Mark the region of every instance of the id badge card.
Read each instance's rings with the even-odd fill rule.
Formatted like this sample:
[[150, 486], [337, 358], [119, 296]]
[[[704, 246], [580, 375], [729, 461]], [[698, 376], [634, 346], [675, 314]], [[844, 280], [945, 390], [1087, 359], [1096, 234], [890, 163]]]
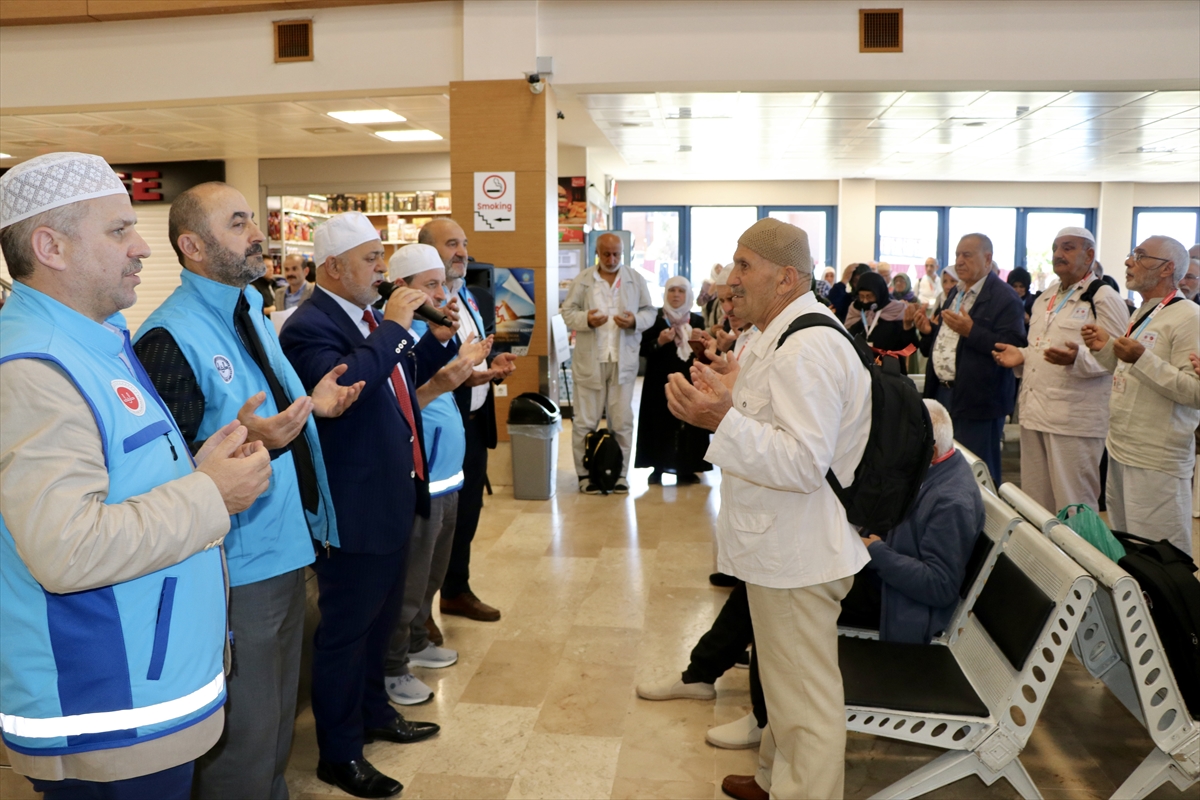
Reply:
[[1139, 337], [1138, 341], [1148, 350], [1154, 350], [1158, 336], [1158, 332], [1145, 332]]
[[1038, 336], [1040, 337], [1035, 338], [1032, 344], [1034, 351], [1040, 353], [1046, 349], [1048, 345], [1048, 337]]
[[1079, 305], [1074, 308], [1070, 316], [1071, 321], [1086, 321], [1088, 317], [1089, 309], [1087, 305]]
[[1112, 392], [1119, 394], [1123, 394], [1126, 389], [1126, 376], [1122, 373], [1116, 373], [1113, 377]]

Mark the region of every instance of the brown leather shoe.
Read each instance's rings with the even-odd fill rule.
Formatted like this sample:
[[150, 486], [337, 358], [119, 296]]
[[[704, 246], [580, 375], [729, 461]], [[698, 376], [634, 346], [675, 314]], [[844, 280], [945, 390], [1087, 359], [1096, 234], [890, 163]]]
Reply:
[[440, 606], [441, 613], [460, 616], [479, 621], [490, 622], [499, 620], [501, 616], [500, 611], [480, 601], [470, 590], [451, 598], [441, 597]]
[[432, 617], [426, 619], [425, 625], [429, 641], [436, 646], [441, 647], [444, 643], [444, 637], [437, 624]]
[[757, 783], [754, 775], [729, 775], [724, 778], [721, 788], [726, 794], [738, 800], [769, 800], [769, 795]]

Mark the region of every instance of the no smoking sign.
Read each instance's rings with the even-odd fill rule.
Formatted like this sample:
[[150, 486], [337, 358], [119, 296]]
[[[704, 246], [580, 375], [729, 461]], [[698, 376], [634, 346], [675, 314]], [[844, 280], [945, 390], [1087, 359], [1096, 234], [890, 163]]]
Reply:
[[515, 172], [475, 172], [474, 177], [474, 203], [473, 226], [475, 231], [515, 231]]

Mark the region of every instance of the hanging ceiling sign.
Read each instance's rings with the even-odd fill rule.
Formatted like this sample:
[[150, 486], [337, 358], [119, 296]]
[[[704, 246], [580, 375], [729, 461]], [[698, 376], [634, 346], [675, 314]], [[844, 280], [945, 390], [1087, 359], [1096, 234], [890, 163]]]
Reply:
[[486, 231], [515, 231], [515, 172], [474, 172], [474, 228], [475, 232]]

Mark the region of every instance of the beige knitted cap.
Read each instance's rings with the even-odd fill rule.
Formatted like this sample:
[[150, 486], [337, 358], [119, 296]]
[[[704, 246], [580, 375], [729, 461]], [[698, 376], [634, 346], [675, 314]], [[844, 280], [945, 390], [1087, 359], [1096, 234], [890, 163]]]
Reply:
[[802, 273], [811, 274], [812, 264], [807, 234], [804, 230], [783, 221], [768, 217], [758, 221], [744, 232], [738, 239], [738, 245], [746, 247], [762, 257], [780, 266], [792, 266]]

